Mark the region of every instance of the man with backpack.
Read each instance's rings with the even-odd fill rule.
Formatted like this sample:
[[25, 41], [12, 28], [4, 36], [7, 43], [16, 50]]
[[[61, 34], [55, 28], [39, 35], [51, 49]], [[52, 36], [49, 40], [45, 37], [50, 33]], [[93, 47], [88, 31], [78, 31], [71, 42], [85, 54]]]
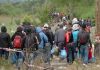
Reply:
[[80, 52], [83, 63], [83, 65], [86, 65], [88, 62], [88, 53], [89, 47], [93, 47], [92, 46], [90, 38], [90, 33], [85, 30], [86, 26], [84, 23], [82, 26], [82, 28], [79, 32], [78, 37], [78, 45], [80, 48]]
[[74, 44], [73, 40], [72, 29], [70, 27], [65, 34], [65, 43], [66, 47], [64, 47], [68, 50], [66, 50], [68, 54], [67, 55], [67, 62], [70, 64], [72, 64], [74, 60]]
[[[23, 28], [20, 26], [19, 26], [16, 31], [13, 35], [12, 37], [13, 49], [16, 49], [18, 51], [22, 51], [23, 49], [23, 40], [25, 36], [22, 32]], [[24, 57], [22, 52], [14, 52], [16, 53], [12, 54], [12, 62], [14, 65], [15, 63], [18, 69], [19, 70], [20, 70], [20, 68], [23, 62]], [[13, 58], [14, 58], [14, 59], [13, 60]]]
[[[39, 50], [38, 49], [37, 46], [39, 43], [35, 30], [34, 31], [32, 27], [28, 27], [30, 28], [27, 28], [25, 34], [26, 32], [26, 35], [24, 39], [24, 43], [23, 41], [24, 45], [25, 51], [25, 58], [26, 56], [25, 61], [26, 61], [28, 65], [32, 65], [34, 61], [36, 55], [35, 51]], [[31, 67], [28, 67], [28, 69], [31, 69]]]
[[0, 58], [1, 58], [5, 57], [3, 58], [8, 59], [9, 53], [8, 51], [2, 49], [5, 48], [11, 48], [11, 43], [10, 36], [7, 32], [7, 28], [4, 26], [1, 27], [0, 38], [0, 48], [3, 48], [1, 49], [0, 50]]

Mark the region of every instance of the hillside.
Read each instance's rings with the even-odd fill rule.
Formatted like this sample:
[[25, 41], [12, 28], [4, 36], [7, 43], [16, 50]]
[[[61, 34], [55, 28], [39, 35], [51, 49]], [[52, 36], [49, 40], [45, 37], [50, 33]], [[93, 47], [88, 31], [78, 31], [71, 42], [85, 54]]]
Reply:
[[[16, 3], [13, 3], [9, 2], [4, 4], [0, 4], [0, 15], [14, 16], [12, 17], [23, 15], [31, 15], [35, 17], [33, 18], [37, 18], [40, 22], [41, 20], [41, 23], [47, 22], [50, 18], [48, 15], [51, 13], [56, 11], [57, 12], [61, 12], [66, 14], [67, 16], [68, 14], [71, 15], [84, 18], [90, 17], [93, 18], [95, 14], [95, 0], [24, 0], [26, 1], [22, 0], [0, 0], [0, 2], [4, 2], [11, 1]], [[23, 1], [24, 2], [19, 2], [19, 1]]]

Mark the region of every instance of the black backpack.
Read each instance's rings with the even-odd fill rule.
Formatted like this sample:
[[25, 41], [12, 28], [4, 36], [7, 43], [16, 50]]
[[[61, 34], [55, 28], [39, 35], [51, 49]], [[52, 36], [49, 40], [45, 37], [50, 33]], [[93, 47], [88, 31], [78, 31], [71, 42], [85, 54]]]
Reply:
[[36, 43], [37, 39], [35, 35], [33, 34], [35, 33], [31, 33], [31, 34], [26, 35], [25, 40], [25, 47], [28, 48], [36, 48], [34, 46]]
[[87, 42], [88, 44], [89, 38], [89, 33], [85, 31], [80, 31], [79, 34], [79, 43], [82, 45], [86, 44]]

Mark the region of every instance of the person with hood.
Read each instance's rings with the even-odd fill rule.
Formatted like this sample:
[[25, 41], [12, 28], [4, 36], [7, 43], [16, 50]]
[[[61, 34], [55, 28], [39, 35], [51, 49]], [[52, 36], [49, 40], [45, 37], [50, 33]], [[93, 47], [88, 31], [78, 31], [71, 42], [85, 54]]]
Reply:
[[54, 41], [57, 46], [58, 46], [59, 50], [57, 51], [59, 51], [58, 54], [59, 56], [59, 52], [61, 51], [62, 48], [63, 50], [65, 38], [64, 35], [65, 37], [65, 30], [63, 30], [63, 25], [61, 23], [59, 26], [60, 28], [55, 32], [55, 36]]
[[40, 44], [39, 45], [40, 50], [42, 47], [42, 50], [45, 46], [45, 43], [48, 43], [48, 38], [47, 37], [42, 30], [42, 28], [41, 27], [37, 27], [36, 30], [37, 33], [39, 33], [41, 40]]
[[[0, 48], [11, 48], [11, 43], [10, 36], [7, 32], [7, 30], [6, 26], [2, 26], [1, 28], [0, 37]], [[0, 58], [2, 58], [4, 56], [5, 59], [8, 59], [9, 53], [8, 51], [1, 49], [0, 50]]]
[[50, 56], [48, 48], [49, 47], [48, 42], [48, 38], [42, 30], [42, 28], [41, 27], [37, 27], [36, 30], [37, 33], [39, 33], [41, 40], [40, 45], [39, 43], [38, 47], [41, 52], [42, 53], [43, 53], [44, 62], [46, 63], [50, 63]]

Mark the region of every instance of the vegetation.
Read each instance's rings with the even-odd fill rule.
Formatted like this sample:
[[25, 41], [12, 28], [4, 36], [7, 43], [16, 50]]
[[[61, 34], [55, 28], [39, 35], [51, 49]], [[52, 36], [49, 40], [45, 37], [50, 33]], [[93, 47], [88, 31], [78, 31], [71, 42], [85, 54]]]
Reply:
[[50, 19], [49, 14], [56, 11], [57, 12], [61, 12], [66, 14], [66, 15], [70, 14], [70, 15], [84, 18], [89, 17], [94, 17], [95, 13], [95, 0], [26, 0], [19, 2], [20, 1], [16, 2], [13, 2], [13, 3], [8, 0], [9, 1], [0, 4], [0, 15], [2, 15], [11, 16], [12, 18], [18, 16], [16, 17], [20, 17], [24, 18], [25, 15], [31, 16], [33, 20], [32, 22], [36, 24], [36, 23], [38, 24], [46, 22]]

